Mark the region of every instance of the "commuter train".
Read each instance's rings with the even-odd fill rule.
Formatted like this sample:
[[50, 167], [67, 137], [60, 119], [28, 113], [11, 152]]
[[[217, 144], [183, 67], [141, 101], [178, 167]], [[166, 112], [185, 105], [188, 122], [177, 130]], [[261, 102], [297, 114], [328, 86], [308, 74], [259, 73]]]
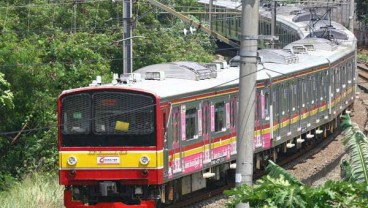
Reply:
[[[218, 61], [207, 65], [191, 62], [178, 62], [158, 64], [141, 68], [131, 74], [114, 75], [112, 82], [108, 84], [102, 84], [99, 77], [88, 86], [64, 91], [58, 98], [58, 113], [59, 131], [58, 136], [60, 184], [64, 185], [64, 203], [66, 207], [95, 208], [110, 207], [114, 208], [131, 207], [158, 207], [175, 202], [185, 195], [204, 188], [211, 182], [225, 180], [227, 175], [235, 173], [237, 152], [243, 149], [236, 146], [236, 136], [238, 116], [239, 69], [240, 57], [234, 57], [228, 65], [226, 61]], [[263, 168], [269, 158], [276, 161], [279, 156], [285, 153], [297, 151], [304, 146], [334, 131], [337, 126], [339, 115], [349, 110], [354, 101], [356, 77], [356, 40], [353, 34], [340, 25], [332, 22], [327, 33], [317, 37], [316, 33], [308, 35], [305, 31], [310, 29], [309, 22], [292, 22], [293, 14], [277, 17], [288, 22], [303, 39], [292, 42], [281, 49], [263, 49], [258, 51], [258, 64], [255, 105], [254, 158], [255, 170]]]

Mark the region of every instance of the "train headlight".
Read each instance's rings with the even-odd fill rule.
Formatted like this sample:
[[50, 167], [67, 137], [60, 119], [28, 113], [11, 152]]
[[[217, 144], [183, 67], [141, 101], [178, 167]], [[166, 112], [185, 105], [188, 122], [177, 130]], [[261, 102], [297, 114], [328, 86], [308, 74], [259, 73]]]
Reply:
[[148, 156], [142, 156], [140, 159], [140, 163], [143, 165], [147, 165], [148, 164], [150, 160]]
[[76, 165], [77, 162], [77, 158], [74, 156], [70, 156], [67, 160], [68, 165], [72, 165], [70, 166]]

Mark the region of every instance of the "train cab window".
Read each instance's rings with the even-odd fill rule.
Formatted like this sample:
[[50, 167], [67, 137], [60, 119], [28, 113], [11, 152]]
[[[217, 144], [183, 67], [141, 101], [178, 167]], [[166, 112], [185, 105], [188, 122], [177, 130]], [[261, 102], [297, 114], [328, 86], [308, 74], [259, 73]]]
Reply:
[[215, 123], [215, 132], [217, 132], [224, 131], [225, 125], [225, 106], [224, 102], [220, 102], [215, 104], [215, 119], [214, 117]]
[[62, 114], [62, 124], [61, 126], [63, 134], [88, 134], [90, 131], [90, 116], [91, 118], [90, 111], [91, 106], [90, 99], [90, 95], [86, 94], [77, 94], [79, 95], [74, 95], [66, 97], [62, 99], [62, 107], [63, 105]]
[[196, 123], [197, 125], [197, 109], [195, 108], [190, 108], [192, 109], [187, 109], [185, 114], [186, 124], [186, 139], [191, 139], [196, 138], [198, 137], [197, 132]]

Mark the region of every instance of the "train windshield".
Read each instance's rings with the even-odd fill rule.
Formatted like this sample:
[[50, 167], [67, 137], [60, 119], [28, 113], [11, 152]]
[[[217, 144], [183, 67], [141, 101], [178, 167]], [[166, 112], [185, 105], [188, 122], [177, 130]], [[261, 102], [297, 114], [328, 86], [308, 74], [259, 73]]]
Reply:
[[61, 119], [62, 146], [153, 146], [156, 144], [155, 133], [155, 105], [153, 97], [141, 94], [122, 92], [96, 92], [94, 93], [84, 93], [67, 96], [62, 99]]

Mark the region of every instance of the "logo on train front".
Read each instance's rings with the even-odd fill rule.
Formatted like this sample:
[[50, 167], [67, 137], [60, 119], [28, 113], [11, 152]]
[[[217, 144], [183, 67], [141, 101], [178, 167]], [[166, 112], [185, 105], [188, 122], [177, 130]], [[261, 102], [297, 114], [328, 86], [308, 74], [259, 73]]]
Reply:
[[116, 156], [97, 156], [97, 164], [120, 164], [120, 157]]

